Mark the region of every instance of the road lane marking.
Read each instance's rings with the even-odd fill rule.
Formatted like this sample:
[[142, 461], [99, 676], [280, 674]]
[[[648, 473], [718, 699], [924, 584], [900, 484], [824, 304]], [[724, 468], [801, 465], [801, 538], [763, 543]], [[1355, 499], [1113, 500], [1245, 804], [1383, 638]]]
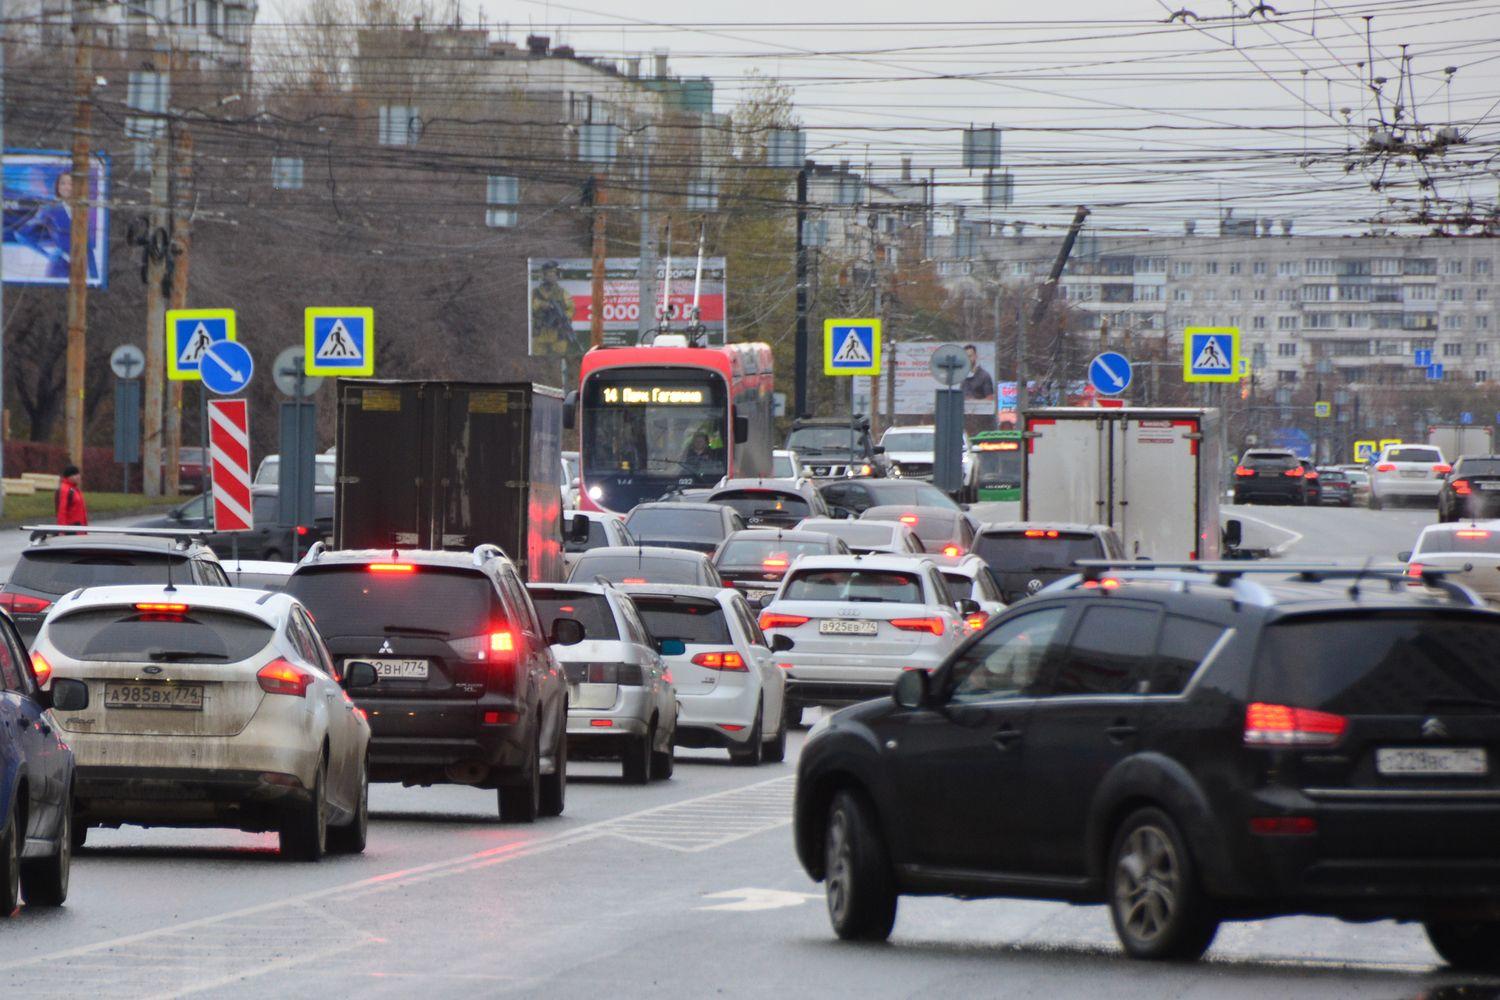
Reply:
[[1240, 520], [1248, 520], [1289, 536], [1287, 541], [1269, 550], [1272, 556], [1279, 556], [1283, 554], [1290, 548], [1304, 539], [1304, 535], [1292, 529], [1287, 528], [1248, 514], [1234, 512]]
[[721, 899], [730, 901], [695, 908], [699, 911], [710, 911], [750, 912], [801, 906], [808, 901], [821, 898], [821, 894], [772, 889], [747, 887], [723, 891], [704, 895], [704, 899]]

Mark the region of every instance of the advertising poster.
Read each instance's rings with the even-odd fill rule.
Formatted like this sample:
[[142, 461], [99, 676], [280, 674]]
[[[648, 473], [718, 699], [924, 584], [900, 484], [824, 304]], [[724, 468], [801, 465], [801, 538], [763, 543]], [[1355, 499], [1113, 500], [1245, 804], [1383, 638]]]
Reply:
[[[931, 416], [934, 412], [934, 394], [939, 387], [930, 370], [929, 362], [933, 352], [942, 343], [933, 341], [886, 344], [886, 349], [894, 369], [894, 416]], [[995, 347], [992, 343], [961, 344], [969, 357], [970, 367], [963, 384], [966, 414], [982, 415], [995, 413], [997, 409], [995, 371]], [[887, 379], [881, 379], [882, 395], [887, 391]]]
[[[71, 212], [67, 203], [72, 193], [71, 155], [62, 151], [24, 151], [6, 151], [3, 176], [3, 239], [0, 243], [6, 284], [24, 285], [68, 285], [71, 238]], [[108, 262], [108, 160], [95, 156], [90, 170], [90, 190], [84, 194], [91, 208], [88, 229], [88, 286], [98, 288], [107, 286]]]
[[[529, 354], [542, 357], [580, 356], [589, 346], [592, 296], [591, 259], [535, 258], [528, 260], [529, 320]], [[630, 346], [637, 343], [642, 305], [639, 300], [638, 258], [607, 258], [604, 285], [603, 337], [605, 346]], [[699, 319], [706, 329], [706, 342], [711, 345], [725, 344], [725, 305], [726, 271], [724, 258], [705, 258], [699, 294]], [[691, 314], [697, 259], [673, 260], [669, 301], [669, 331], [683, 332]], [[657, 261], [655, 301], [644, 306], [653, 326], [665, 278], [663, 261]]]

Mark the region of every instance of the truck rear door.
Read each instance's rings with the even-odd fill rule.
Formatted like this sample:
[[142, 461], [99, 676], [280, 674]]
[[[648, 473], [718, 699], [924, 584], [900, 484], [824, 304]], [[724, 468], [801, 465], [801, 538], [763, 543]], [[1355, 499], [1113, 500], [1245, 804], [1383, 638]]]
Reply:
[[1199, 421], [1193, 418], [1177, 417], [1134, 419], [1128, 417], [1119, 421], [1116, 428], [1114, 481], [1114, 511], [1107, 521], [1118, 530], [1130, 558], [1147, 557], [1157, 561], [1181, 561], [1200, 558], [1198, 483]]
[[1103, 420], [1089, 416], [1073, 417], [1067, 416], [1027, 415], [1024, 461], [1022, 520], [1093, 524], [1108, 523], [1110, 442]]

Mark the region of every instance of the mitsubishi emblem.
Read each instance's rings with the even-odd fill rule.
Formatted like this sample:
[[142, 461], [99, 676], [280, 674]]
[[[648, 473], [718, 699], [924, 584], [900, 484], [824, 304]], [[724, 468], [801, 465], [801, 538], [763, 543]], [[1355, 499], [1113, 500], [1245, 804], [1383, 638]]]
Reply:
[[389, 639], [383, 640], [382, 644], [378, 651], [380, 654], [390, 654], [394, 652], [391, 646]]
[[1431, 738], [1443, 738], [1449, 735], [1448, 727], [1439, 719], [1434, 717], [1426, 719], [1421, 728], [1421, 732], [1424, 737]]

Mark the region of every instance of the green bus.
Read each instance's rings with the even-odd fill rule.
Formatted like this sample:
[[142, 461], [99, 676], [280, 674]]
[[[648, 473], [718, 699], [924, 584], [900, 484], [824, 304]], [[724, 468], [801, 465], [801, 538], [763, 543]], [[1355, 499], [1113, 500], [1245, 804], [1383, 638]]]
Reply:
[[1022, 431], [1012, 430], [985, 430], [972, 436], [971, 445], [977, 467], [977, 499], [981, 502], [1010, 501], [1020, 502], [1022, 492]]

